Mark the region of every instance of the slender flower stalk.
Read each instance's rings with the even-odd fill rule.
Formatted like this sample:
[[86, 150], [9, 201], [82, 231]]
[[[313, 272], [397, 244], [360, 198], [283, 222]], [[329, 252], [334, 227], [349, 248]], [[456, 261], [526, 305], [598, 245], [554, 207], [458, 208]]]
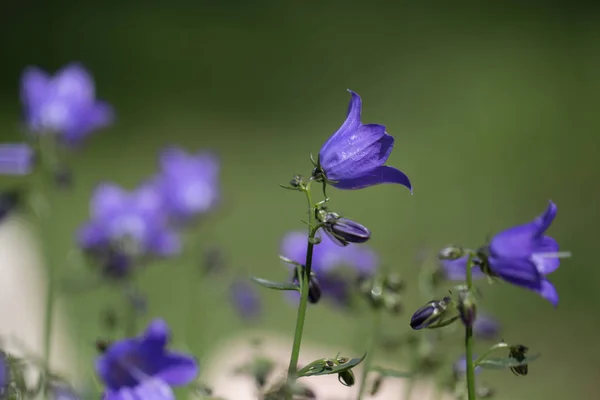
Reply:
[[314, 245], [314, 240], [316, 233], [320, 226], [315, 224], [314, 212], [315, 208], [311, 194], [311, 179], [303, 190], [306, 196], [308, 205], [309, 225], [308, 245], [306, 255], [305, 268], [303, 273], [300, 278], [301, 295], [298, 310], [294, 338], [293, 346], [288, 369], [287, 382], [286, 399], [291, 400], [293, 396], [291, 388], [296, 379], [297, 367], [302, 337], [305, 318], [308, 301], [310, 280], [312, 264], [312, 260]]
[[[473, 358], [473, 328], [472, 324], [465, 325], [465, 337], [466, 359], [467, 386], [468, 396], [468, 400], [476, 400], [475, 381], [475, 372]], [[472, 263], [474, 254], [470, 252], [466, 267], [466, 277], [467, 291], [472, 291], [473, 286], [472, 267], [473, 267]]]
[[362, 400], [367, 387], [367, 379], [370, 368], [371, 370], [372, 361], [374, 357], [374, 353], [378, 340], [379, 333], [381, 328], [381, 308], [373, 308], [373, 320], [371, 328], [372, 328], [370, 335], [368, 339], [369, 341], [367, 347], [367, 355], [363, 367], [358, 397], [357, 400]]

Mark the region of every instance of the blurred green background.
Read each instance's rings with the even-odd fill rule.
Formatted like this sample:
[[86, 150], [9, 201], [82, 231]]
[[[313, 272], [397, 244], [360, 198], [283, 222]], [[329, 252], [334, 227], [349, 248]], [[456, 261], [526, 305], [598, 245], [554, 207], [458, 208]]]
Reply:
[[[115, 126], [95, 135], [71, 162], [76, 182], [72, 192], [55, 194], [55, 225], [43, 234], [54, 266], [63, 267], [65, 251], [73, 246], [73, 232], [88, 216], [88, 198], [98, 181], [112, 180], [131, 188], [156, 171], [156, 153], [166, 144], [180, 144], [191, 149], [215, 149], [223, 160], [224, 207], [207, 224], [200, 240], [221, 245], [231, 266], [241, 276], [254, 274], [278, 280], [287, 274], [277, 259], [280, 237], [290, 229], [303, 229], [304, 198], [277, 188], [295, 173], [310, 173], [309, 157], [344, 120], [350, 87], [363, 97], [363, 121], [385, 124], [397, 143], [388, 163], [405, 171], [414, 182], [414, 197], [403, 187], [386, 185], [355, 192], [330, 191], [335, 209], [368, 225], [374, 234], [371, 243], [387, 265], [413, 282], [419, 269], [414, 258], [421, 247], [437, 249], [451, 242], [477, 246], [498, 229], [528, 221], [544, 210], [550, 198], [560, 206], [551, 234], [575, 255], [551, 276], [562, 298], [557, 310], [536, 295], [507, 285], [485, 287], [484, 307], [502, 321], [505, 340], [523, 342], [543, 355], [526, 378], [516, 378], [509, 372], [487, 372], [484, 380], [499, 389], [497, 399], [593, 399], [600, 389], [597, 335], [600, 324], [597, 257], [600, 190], [598, 186], [600, 108], [600, 30], [598, 10], [592, 3], [502, 1], [481, 3], [382, 1], [304, 1], [187, 1], [115, 0], [93, 1], [57, 0], [52, 2], [6, 0], [0, 4], [0, 142], [19, 139], [22, 132], [18, 87], [21, 70], [31, 64], [53, 71], [72, 61], [80, 61], [94, 73], [99, 97], [113, 104], [119, 116]], [[193, 322], [198, 341], [189, 345], [202, 359], [219, 340], [245, 329], [227, 302], [226, 281], [200, 283]], [[139, 285], [150, 294], [150, 315], [164, 317], [177, 330], [184, 325], [189, 272], [183, 264], [200, 261], [189, 259], [149, 268]], [[359, 337], [365, 316], [346, 315], [324, 307], [311, 307], [306, 326], [306, 337], [331, 344], [353, 345], [362, 353]], [[116, 290], [102, 289], [71, 298], [69, 304], [84, 358], [94, 355], [93, 340], [103, 332], [97, 314], [108, 304], [120, 305]], [[266, 310], [261, 322], [268, 328], [292, 334], [296, 312], [275, 293], [262, 290]], [[414, 286], [408, 286], [407, 311], [423, 302]], [[388, 322], [399, 335], [407, 330], [409, 314]], [[353, 332], [339, 337], [337, 330]]]

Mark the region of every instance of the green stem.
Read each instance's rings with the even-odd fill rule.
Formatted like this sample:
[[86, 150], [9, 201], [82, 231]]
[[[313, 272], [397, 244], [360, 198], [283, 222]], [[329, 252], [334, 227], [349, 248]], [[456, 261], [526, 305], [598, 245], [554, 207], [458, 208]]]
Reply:
[[314, 218], [314, 204], [312, 200], [310, 189], [310, 181], [304, 191], [308, 202], [309, 222], [309, 229], [308, 244], [304, 272], [300, 277], [301, 292], [300, 303], [299, 302], [296, 324], [293, 345], [287, 376], [286, 389], [286, 399], [291, 400], [293, 396], [292, 387], [296, 381], [297, 367], [307, 307], [309, 290], [309, 281], [311, 273], [314, 244], [314, 240], [318, 227], [313, 226]]
[[[473, 356], [473, 344], [474, 340], [473, 335], [473, 330], [472, 326], [466, 326], [465, 331], [466, 364], [468, 400], [476, 400], [475, 383], [474, 363]], [[472, 274], [472, 267], [473, 253], [470, 253], [468, 259], [466, 267], [466, 276], [467, 290], [471, 291], [473, 287]]]
[[362, 400], [367, 386], [367, 378], [371, 368], [374, 354], [378, 338], [381, 325], [381, 312], [379, 308], [375, 308], [373, 311], [373, 316], [372, 329], [367, 347], [367, 356], [364, 362], [361, 378], [359, 392], [357, 400]]

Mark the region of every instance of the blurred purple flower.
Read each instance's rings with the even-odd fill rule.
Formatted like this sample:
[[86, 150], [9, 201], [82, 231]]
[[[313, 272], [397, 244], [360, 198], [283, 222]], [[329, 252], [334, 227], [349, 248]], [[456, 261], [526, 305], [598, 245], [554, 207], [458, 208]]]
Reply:
[[210, 211], [218, 202], [220, 193], [219, 186], [219, 177], [220, 167], [218, 158], [213, 153], [203, 152], [189, 154], [180, 148], [167, 148], [160, 155], [161, 170], [157, 182], [165, 200], [165, 204], [172, 215], [180, 221]]
[[117, 271], [127, 270], [132, 258], [150, 255], [161, 256], [170, 256], [178, 253], [180, 249], [180, 242], [178, 236], [167, 226], [165, 216], [162, 210], [162, 200], [159, 192], [151, 185], [144, 185], [132, 192], [127, 192], [115, 184], [101, 184], [96, 188], [91, 201], [91, 220], [78, 231], [78, 242], [83, 249], [94, 255], [101, 256], [106, 259], [107, 266]]
[[[443, 259], [445, 260], [438, 260], [445, 278], [451, 281], [465, 281], [466, 277], [466, 265], [468, 260], [468, 256], [464, 256], [454, 260]], [[472, 279], [478, 279], [483, 278], [485, 275], [479, 267], [472, 267]], [[474, 258], [472, 263], [480, 263], [480, 259]]]
[[408, 177], [398, 169], [384, 165], [393, 149], [394, 137], [388, 134], [383, 125], [373, 124], [361, 124], [361, 99], [359, 95], [349, 90], [352, 97], [349, 106], [347, 118], [340, 128], [327, 140], [320, 150], [318, 164], [315, 175], [324, 174], [326, 179], [334, 186], [340, 189], [359, 189], [383, 183], [397, 183], [405, 186], [412, 191], [412, 187]]
[[[466, 373], [467, 365], [466, 361], [466, 357], [467, 356], [463, 355], [453, 364], [453, 369], [455, 376], [460, 377], [464, 376]], [[477, 374], [481, 372], [481, 367], [477, 366], [479, 367], [475, 367], [474, 372]], [[476, 360], [477, 356], [473, 354], [473, 360]]]
[[237, 280], [230, 285], [230, 292], [231, 300], [234, 307], [239, 316], [246, 320], [254, 320], [260, 316], [262, 309], [261, 299], [258, 293], [255, 289], [255, 287], [248, 282], [243, 280]]
[[[347, 305], [351, 297], [352, 287], [356, 277], [363, 278], [371, 276], [377, 269], [379, 260], [374, 251], [365, 245], [350, 244], [345, 247], [339, 246], [326, 235], [321, 235], [321, 244], [315, 245], [313, 252], [312, 270], [319, 282], [323, 298], [328, 298], [340, 305]], [[291, 232], [283, 237], [281, 248], [281, 254], [297, 263], [304, 265], [306, 261], [306, 254], [308, 243], [308, 238], [306, 232]], [[288, 292], [291, 297], [298, 298], [298, 293]]]
[[163, 320], [155, 319], [149, 325], [144, 334], [137, 337], [124, 339], [113, 343], [96, 361], [96, 370], [105, 385], [104, 400], [142, 399], [156, 399], [160, 400], [175, 399], [170, 387], [187, 385], [195, 379], [199, 371], [199, 367], [195, 358], [186, 354], [169, 351], [166, 347], [170, 336], [169, 328]]
[[79, 64], [74, 63], [66, 66], [60, 70], [52, 77], [37, 67], [28, 67], [23, 73], [21, 83], [21, 98], [25, 111], [26, 122], [30, 130], [35, 133], [56, 133], [68, 144], [76, 144], [93, 131], [109, 125], [114, 120], [113, 109], [106, 103], [95, 99], [95, 84], [89, 72]]
[[478, 337], [482, 339], [487, 339], [491, 340], [495, 338], [499, 333], [500, 329], [500, 324], [497, 320], [490, 316], [482, 313], [478, 313], [473, 326], [473, 333]]
[[31, 147], [24, 143], [14, 143], [10, 144], [0, 144], [0, 174], [5, 175], [26, 175], [30, 173], [34, 164], [34, 153]]

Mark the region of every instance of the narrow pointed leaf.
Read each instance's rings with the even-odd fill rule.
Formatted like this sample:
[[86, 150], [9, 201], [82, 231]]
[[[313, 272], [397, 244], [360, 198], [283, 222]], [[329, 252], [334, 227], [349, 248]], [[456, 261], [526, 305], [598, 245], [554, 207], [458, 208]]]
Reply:
[[535, 355], [529, 356], [523, 360], [519, 361], [514, 358], [510, 357], [500, 358], [491, 358], [485, 359], [476, 364], [476, 366], [480, 366], [484, 368], [491, 369], [504, 369], [526, 365], [530, 363], [540, 357], [540, 353]]
[[290, 282], [275, 282], [256, 277], [252, 276], [251, 280], [265, 287], [276, 290], [291, 291], [299, 291], [298, 285]]
[[361, 358], [354, 358], [342, 363], [338, 361], [343, 358], [327, 359], [320, 359], [313, 362], [298, 371], [297, 375], [298, 377], [309, 376], [313, 376], [335, 374], [349, 370], [353, 368], [362, 362], [366, 356], [366, 352]]

